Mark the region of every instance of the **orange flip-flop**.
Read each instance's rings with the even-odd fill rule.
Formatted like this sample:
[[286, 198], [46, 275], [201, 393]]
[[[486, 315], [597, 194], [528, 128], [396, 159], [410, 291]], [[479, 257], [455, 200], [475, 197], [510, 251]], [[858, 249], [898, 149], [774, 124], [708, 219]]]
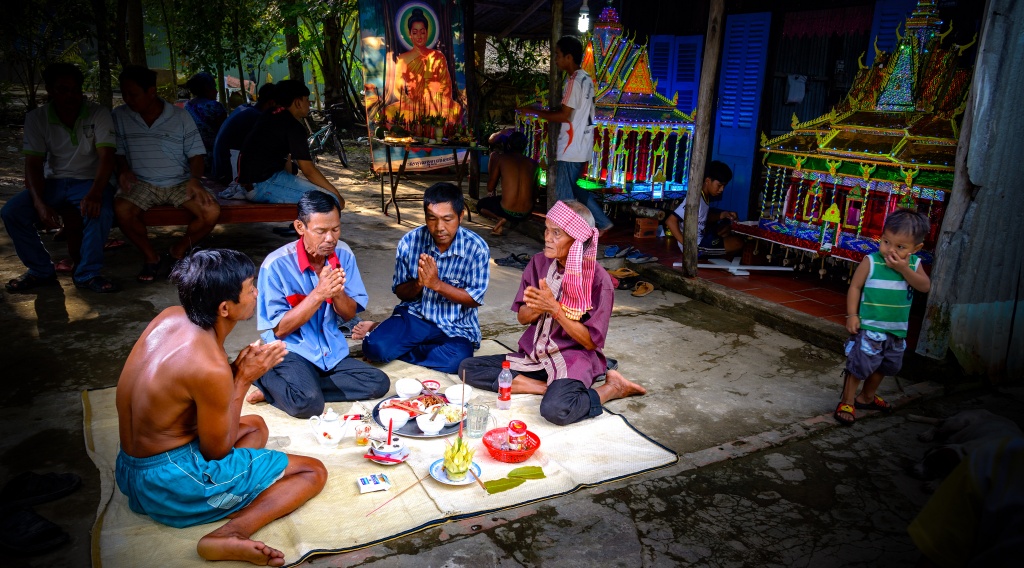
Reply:
[[649, 282], [643, 281], [637, 282], [631, 295], [637, 297], [642, 297], [647, 295], [655, 289], [653, 284]]

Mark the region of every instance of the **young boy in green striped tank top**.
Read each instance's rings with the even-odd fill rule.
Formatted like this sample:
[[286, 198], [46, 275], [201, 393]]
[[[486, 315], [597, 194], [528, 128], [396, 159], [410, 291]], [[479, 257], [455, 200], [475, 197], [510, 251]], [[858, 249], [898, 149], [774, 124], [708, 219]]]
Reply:
[[[921, 269], [921, 259], [914, 254], [921, 249], [930, 226], [926, 215], [907, 209], [900, 209], [887, 216], [877, 252], [864, 257], [853, 276], [847, 296], [846, 328], [852, 335], [845, 348], [848, 359], [844, 372], [844, 385], [841, 400], [834, 413], [834, 418], [841, 424], [848, 426], [855, 422], [855, 408], [891, 412], [892, 406], [874, 393], [885, 375], [893, 375], [900, 370], [905, 349], [909, 315], [914, 290], [927, 293], [930, 288], [930, 279]], [[863, 387], [858, 395], [858, 386], [863, 380]]]

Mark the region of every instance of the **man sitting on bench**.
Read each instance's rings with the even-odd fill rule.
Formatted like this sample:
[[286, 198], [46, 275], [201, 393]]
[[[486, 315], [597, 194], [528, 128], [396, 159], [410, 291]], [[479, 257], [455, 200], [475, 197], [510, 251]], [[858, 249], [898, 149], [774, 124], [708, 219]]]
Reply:
[[[278, 107], [263, 114], [256, 123], [253, 130], [243, 145], [240, 157], [239, 183], [248, 190], [247, 197], [250, 201], [261, 203], [297, 203], [304, 193], [311, 190], [327, 191], [336, 198], [341, 209], [345, 208], [345, 201], [338, 190], [323, 175], [313, 163], [307, 143], [308, 132], [300, 121], [310, 114], [309, 89], [298, 80], [284, 80], [276, 83], [275, 96]], [[299, 178], [290, 171], [293, 159], [306, 179]]]
[[[221, 210], [218, 203], [202, 184], [205, 149], [195, 123], [186, 111], [160, 98], [156, 91], [156, 72], [142, 66], [127, 66], [118, 77], [125, 105], [115, 108], [112, 114], [117, 133], [115, 157], [119, 174], [119, 190], [114, 208], [122, 233], [143, 252], [144, 264], [137, 278], [140, 282], [153, 282], [159, 275], [166, 276], [175, 262], [180, 259], [215, 227]], [[164, 204], [187, 209], [193, 216], [183, 237], [163, 255], [157, 254], [149, 240], [143, 214], [149, 208]]]

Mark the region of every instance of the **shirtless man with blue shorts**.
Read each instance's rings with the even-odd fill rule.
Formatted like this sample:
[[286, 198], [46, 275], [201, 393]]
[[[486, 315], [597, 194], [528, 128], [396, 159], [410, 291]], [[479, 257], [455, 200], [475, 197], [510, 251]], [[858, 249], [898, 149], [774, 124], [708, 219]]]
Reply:
[[258, 341], [244, 348], [229, 365], [223, 343], [238, 322], [253, 317], [256, 307], [255, 266], [246, 255], [230, 249], [199, 250], [180, 261], [170, 276], [177, 287], [182, 306], [166, 308], [147, 327], [129, 355], [117, 385], [116, 398], [121, 449], [116, 463], [116, 481], [121, 492], [127, 496], [130, 509], [176, 529], [228, 518], [228, 522], [200, 539], [196, 550], [205, 560], [239, 560], [261, 565], [282, 566], [285, 562], [282, 552], [249, 537], [274, 519], [287, 515], [323, 490], [328, 475], [320, 460], [265, 449], [269, 430], [259, 415], [240, 416], [243, 400], [252, 383], [284, 358], [287, 351], [280, 340], [262, 346]]

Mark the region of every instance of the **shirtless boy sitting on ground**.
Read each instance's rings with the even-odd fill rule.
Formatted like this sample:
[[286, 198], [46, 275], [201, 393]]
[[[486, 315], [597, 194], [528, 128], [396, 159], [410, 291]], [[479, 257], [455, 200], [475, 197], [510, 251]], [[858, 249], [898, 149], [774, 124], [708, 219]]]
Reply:
[[192, 253], [177, 264], [170, 277], [177, 287], [182, 307], [168, 307], [149, 324], [129, 355], [117, 385], [116, 398], [121, 446], [116, 465], [116, 483], [133, 511], [178, 529], [230, 517], [227, 523], [203, 537], [197, 545], [198, 554], [206, 560], [239, 560], [261, 565], [282, 566], [285, 562], [282, 552], [249, 538], [256, 530], [289, 513], [322, 491], [328, 472], [319, 460], [264, 449], [269, 430], [261, 417], [253, 415], [240, 416], [243, 400], [252, 383], [284, 358], [286, 350], [279, 340], [263, 346], [257, 342], [243, 348], [233, 363], [228, 363], [223, 343], [238, 322], [253, 317], [256, 307], [255, 266], [247, 256], [234, 250], [212, 249]]
[[[526, 218], [532, 212], [534, 204], [534, 191], [536, 184], [537, 162], [522, 154], [528, 144], [526, 136], [519, 132], [512, 132], [507, 139], [507, 151], [497, 160], [492, 159], [489, 163], [488, 197], [479, 200], [477, 208], [480, 214], [490, 219], [498, 221], [492, 231], [492, 235], [501, 236], [507, 233], [508, 228], [507, 224], [516, 224]], [[500, 198], [495, 194], [499, 178], [502, 186], [502, 192]]]

